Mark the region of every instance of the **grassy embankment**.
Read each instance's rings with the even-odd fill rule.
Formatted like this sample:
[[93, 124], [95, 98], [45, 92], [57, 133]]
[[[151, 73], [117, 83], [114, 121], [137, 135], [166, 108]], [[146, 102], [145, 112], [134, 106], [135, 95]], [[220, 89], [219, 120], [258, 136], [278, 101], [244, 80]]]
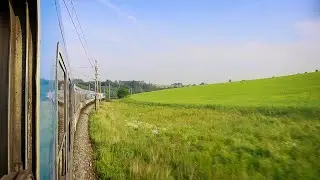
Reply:
[[108, 103], [102, 105], [99, 113], [91, 115], [91, 125], [90, 129], [94, 147], [95, 167], [100, 178], [123, 179], [266, 179], [317, 179], [320, 175], [320, 118], [319, 114], [320, 102], [320, 73], [311, 73], [301, 75], [241, 82], [174, 89], [135, 95], [124, 101]]

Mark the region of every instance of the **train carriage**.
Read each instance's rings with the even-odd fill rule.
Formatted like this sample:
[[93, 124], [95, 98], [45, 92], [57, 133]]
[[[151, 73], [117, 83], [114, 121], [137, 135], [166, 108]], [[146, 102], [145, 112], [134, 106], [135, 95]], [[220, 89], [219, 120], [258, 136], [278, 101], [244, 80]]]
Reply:
[[82, 108], [96, 99], [103, 98], [103, 95], [93, 91], [84, 90], [73, 84], [69, 66], [62, 21], [60, 11], [59, 0], [1, 0], [0, 5], [0, 81], [2, 86], [0, 100], [0, 179], [72, 179], [72, 151], [73, 137], [76, 130], [77, 120]]

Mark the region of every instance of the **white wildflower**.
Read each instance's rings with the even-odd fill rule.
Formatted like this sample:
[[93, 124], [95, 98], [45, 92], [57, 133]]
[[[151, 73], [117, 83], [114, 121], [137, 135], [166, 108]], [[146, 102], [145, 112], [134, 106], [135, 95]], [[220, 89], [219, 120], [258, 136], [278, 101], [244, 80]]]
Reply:
[[155, 129], [151, 132], [154, 134], [159, 134], [159, 133], [158, 129]]

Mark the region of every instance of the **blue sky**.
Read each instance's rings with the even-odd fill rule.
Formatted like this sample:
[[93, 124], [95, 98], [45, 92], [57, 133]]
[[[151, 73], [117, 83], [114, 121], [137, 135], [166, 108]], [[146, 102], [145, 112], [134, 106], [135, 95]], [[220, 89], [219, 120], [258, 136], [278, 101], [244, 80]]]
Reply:
[[[99, 61], [101, 79], [126, 80], [143, 80], [163, 84], [168, 84], [178, 81], [185, 83], [199, 83], [203, 81], [210, 83], [226, 81], [230, 78], [237, 80], [246, 79], [251, 79], [276, 75], [284, 75], [313, 70], [320, 67], [319, 41], [320, 23], [316, 13], [314, 0], [281, 0], [277, 1], [263, 0], [200, 0], [196, 1], [188, 0], [163, 0], [159, 1], [141, 0], [73, 0], [76, 9], [93, 56]], [[82, 49], [64, 5], [62, 3], [61, 7], [67, 39], [69, 57], [72, 61], [73, 74], [85, 79], [82, 74], [92, 74], [92, 70], [87, 68], [78, 68], [90, 65]], [[71, 7], [70, 1], [67, 1], [70, 11]], [[71, 12], [74, 19], [76, 14]]]

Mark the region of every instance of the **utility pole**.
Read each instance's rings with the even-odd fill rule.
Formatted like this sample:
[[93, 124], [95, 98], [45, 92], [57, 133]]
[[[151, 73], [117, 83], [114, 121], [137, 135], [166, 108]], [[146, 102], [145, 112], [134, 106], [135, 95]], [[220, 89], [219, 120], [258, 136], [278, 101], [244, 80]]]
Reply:
[[89, 82], [89, 92], [91, 90], [90, 87], [90, 79]]
[[[102, 93], [102, 89], [101, 80], [100, 78], [99, 85], [99, 93], [101, 94]], [[99, 101], [101, 102], [102, 98], [101, 100], [102, 97], [100, 97]]]
[[97, 82], [95, 77], [94, 89], [95, 95], [95, 110], [97, 110], [97, 101], [96, 103], [97, 99], [96, 91], [97, 85], [96, 87]]
[[98, 110], [98, 103], [97, 99], [98, 87], [98, 71], [97, 60], [95, 60], [95, 110]]
[[[140, 85], [140, 93], [142, 93], [142, 85], [144, 84], [142, 83], [142, 85]], [[140, 83], [139, 83], [140, 84]]]
[[101, 78], [100, 81], [100, 93], [102, 93], [102, 87]]
[[110, 81], [109, 83], [109, 101], [110, 99]]

